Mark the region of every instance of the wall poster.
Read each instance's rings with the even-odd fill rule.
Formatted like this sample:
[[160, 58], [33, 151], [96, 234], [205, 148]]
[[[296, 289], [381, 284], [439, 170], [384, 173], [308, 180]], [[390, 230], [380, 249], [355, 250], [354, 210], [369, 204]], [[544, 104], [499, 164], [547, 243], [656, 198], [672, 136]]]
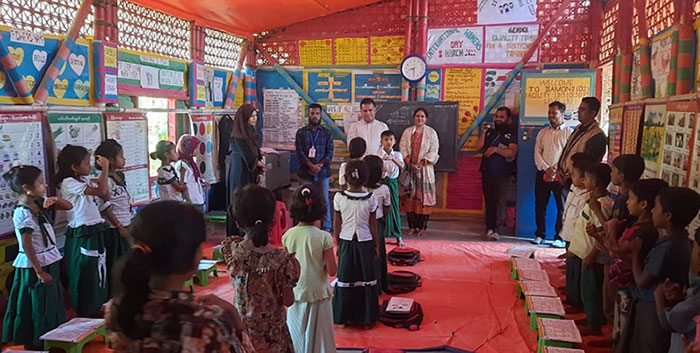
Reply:
[[646, 105], [644, 114], [642, 140], [641, 151], [641, 155], [645, 161], [645, 171], [642, 178], [657, 178], [659, 174], [661, 152], [665, 137], [665, 120], [666, 104], [657, 104], [655, 105]]
[[150, 192], [149, 177], [148, 126], [147, 118], [144, 114], [136, 113], [105, 113], [106, 123], [106, 137], [115, 140], [123, 146], [126, 165], [123, 171], [127, 185], [127, 189], [132, 199], [132, 204], [136, 205], [147, 203], [151, 198]]

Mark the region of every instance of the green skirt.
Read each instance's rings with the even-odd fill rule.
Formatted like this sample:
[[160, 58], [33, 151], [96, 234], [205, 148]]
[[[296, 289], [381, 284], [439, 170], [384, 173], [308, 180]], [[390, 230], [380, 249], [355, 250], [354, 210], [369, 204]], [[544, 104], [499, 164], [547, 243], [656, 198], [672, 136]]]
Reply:
[[113, 269], [119, 258], [130, 250], [131, 245], [129, 239], [122, 237], [117, 228], [109, 228], [106, 233], [104, 240], [106, 252], [106, 262], [108, 282], [108, 297], [110, 298], [114, 295], [115, 281], [113, 277]]
[[378, 240], [378, 251], [379, 255], [376, 259], [376, 274], [380, 290], [386, 293], [388, 289], [387, 276], [388, 269], [387, 268], [387, 260], [385, 239], [383, 234], [385, 234], [384, 232], [387, 216], [378, 219], [377, 225], [379, 237]]
[[385, 238], [402, 238], [401, 229], [400, 200], [399, 196], [398, 179], [396, 178], [386, 178], [382, 181], [389, 187], [390, 192], [391, 204], [389, 210], [389, 214], [383, 216], [386, 220], [386, 225], [383, 233]]
[[66, 321], [66, 313], [64, 304], [63, 291], [60, 280], [60, 260], [42, 268], [45, 272], [50, 274], [53, 278], [49, 283], [41, 283], [32, 268], [16, 268], [7, 308], [4, 316], [2, 342], [12, 342], [16, 345], [29, 345], [37, 347], [42, 347], [39, 337]]
[[338, 246], [338, 254], [339, 262], [337, 280], [333, 296], [333, 319], [335, 324], [362, 324], [369, 325], [377, 322], [379, 318], [379, 290], [376, 280], [376, 260], [374, 254], [374, 245], [372, 241], [359, 242], [356, 238], [351, 241], [340, 239]]
[[68, 293], [71, 305], [78, 317], [89, 317], [98, 313], [103, 305], [108, 299], [107, 257], [105, 247], [105, 239], [108, 229], [105, 223], [91, 226], [82, 226], [78, 228], [67, 228], [65, 233], [66, 237], [64, 256], [68, 278]]

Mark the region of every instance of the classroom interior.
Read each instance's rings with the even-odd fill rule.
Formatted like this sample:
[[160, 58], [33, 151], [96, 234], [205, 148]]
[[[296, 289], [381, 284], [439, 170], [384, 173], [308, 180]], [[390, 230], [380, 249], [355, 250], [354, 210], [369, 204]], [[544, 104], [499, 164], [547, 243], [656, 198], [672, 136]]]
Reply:
[[[535, 136], [547, 123], [547, 104], [556, 99], [566, 104], [565, 123], [572, 128], [578, 124], [577, 109], [582, 97], [595, 96], [603, 103], [598, 120], [609, 139], [607, 162], [622, 154], [640, 154], [647, 164], [645, 174], [700, 191], [700, 130], [697, 119], [700, 78], [700, 0], [354, 0], [217, 1], [149, 0], [1, 0], [0, 11], [0, 174], [19, 164], [38, 165], [48, 177], [54, 175], [57, 151], [71, 143], [93, 150], [106, 138], [115, 138], [125, 147], [125, 176], [135, 208], [158, 201], [157, 163], [148, 157], [159, 140], [176, 141], [181, 134], [194, 134], [205, 143], [195, 158], [204, 179], [214, 187], [227, 175], [218, 122], [246, 102], [257, 106], [263, 147], [272, 152], [264, 156], [267, 168], [262, 185], [273, 190], [284, 205], [299, 184], [295, 174], [300, 166], [294, 151], [295, 131], [307, 123], [307, 105], [318, 101], [323, 107], [323, 125], [332, 130], [335, 150], [332, 163], [331, 192], [337, 192], [338, 167], [348, 156], [344, 127], [357, 120], [363, 97], [377, 101], [377, 118], [401, 129], [411, 125], [413, 108], [428, 107], [434, 114], [428, 121], [440, 134], [440, 160], [436, 168], [437, 203], [425, 237], [405, 236], [407, 246], [420, 250], [424, 260], [411, 269], [423, 277], [423, 285], [409, 296], [422, 304], [425, 316], [418, 332], [378, 325], [368, 332], [354, 328], [334, 328], [339, 351], [351, 352], [373, 347], [436, 352], [536, 352], [546, 340], [537, 324], [533, 329], [509, 249], [529, 247], [555, 289], [564, 285], [563, 250], [529, 244], [536, 227], [534, 185], [536, 173], [533, 157]], [[480, 171], [481, 153], [475, 148], [482, 121], [490, 121], [500, 105], [511, 108], [518, 128], [517, 173], [507, 191], [505, 230], [499, 242], [482, 241], [484, 205]], [[4, 308], [13, 278], [12, 262], [18, 251], [11, 220], [15, 197], [6, 182], [0, 184], [0, 309]], [[208, 221], [207, 258], [224, 236], [225, 205], [210, 192], [205, 211]], [[195, 295], [216, 294], [230, 301], [234, 293], [222, 264], [207, 286], [194, 282]], [[400, 66], [409, 55], [419, 55], [427, 70], [418, 80], [408, 81]], [[567, 345], [594, 353], [608, 350], [587, 346], [595, 337], [575, 337]], [[100, 337], [85, 345], [83, 352], [109, 352]], [[547, 215], [549, 237], [554, 233], [553, 200]], [[60, 243], [63, 220], [56, 228]], [[602, 331], [609, 336], [609, 324]]]

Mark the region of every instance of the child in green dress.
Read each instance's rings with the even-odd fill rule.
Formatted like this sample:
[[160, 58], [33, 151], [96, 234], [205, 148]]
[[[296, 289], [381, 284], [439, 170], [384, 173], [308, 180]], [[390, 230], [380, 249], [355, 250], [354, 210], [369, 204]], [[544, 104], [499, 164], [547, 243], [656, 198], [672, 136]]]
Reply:
[[405, 245], [402, 238], [401, 227], [400, 203], [398, 181], [400, 173], [405, 167], [404, 158], [400, 151], [394, 150], [396, 140], [394, 132], [389, 129], [381, 133], [381, 143], [382, 147], [379, 152], [379, 156], [383, 161], [384, 168], [383, 183], [387, 185], [390, 191], [391, 206], [389, 208], [389, 212], [385, 214], [385, 224], [384, 235], [386, 239], [395, 238], [400, 248]]

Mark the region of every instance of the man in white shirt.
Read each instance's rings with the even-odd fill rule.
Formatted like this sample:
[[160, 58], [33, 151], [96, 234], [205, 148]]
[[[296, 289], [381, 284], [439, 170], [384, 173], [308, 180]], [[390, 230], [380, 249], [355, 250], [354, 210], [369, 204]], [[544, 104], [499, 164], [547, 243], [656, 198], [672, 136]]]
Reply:
[[381, 133], [388, 130], [388, 126], [383, 122], [375, 120], [376, 106], [375, 102], [370, 98], [366, 98], [361, 100], [360, 107], [361, 111], [359, 116], [363, 119], [350, 125], [346, 132], [347, 137], [347, 141], [351, 141], [354, 137], [360, 137], [364, 139], [366, 143], [366, 155], [378, 155], [381, 148]]
[[563, 103], [556, 101], [549, 104], [548, 117], [550, 125], [539, 132], [536, 138], [534, 157], [535, 163], [538, 170], [535, 183], [535, 208], [537, 229], [535, 233], [536, 237], [531, 243], [539, 245], [543, 242], [546, 232], [546, 224], [545, 220], [550, 194], [554, 194], [557, 210], [557, 216], [555, 226], [555, 234], [552, 246], [558, 248], [564, 248], [566, 244], [559, 235], [562, 228], [562, 217], [564, 209], [563, 186], [557, 179], [557, 164], [569, 137], [573, 131], [568, 127], [564, 125], [563, 115], [566, 107]]

